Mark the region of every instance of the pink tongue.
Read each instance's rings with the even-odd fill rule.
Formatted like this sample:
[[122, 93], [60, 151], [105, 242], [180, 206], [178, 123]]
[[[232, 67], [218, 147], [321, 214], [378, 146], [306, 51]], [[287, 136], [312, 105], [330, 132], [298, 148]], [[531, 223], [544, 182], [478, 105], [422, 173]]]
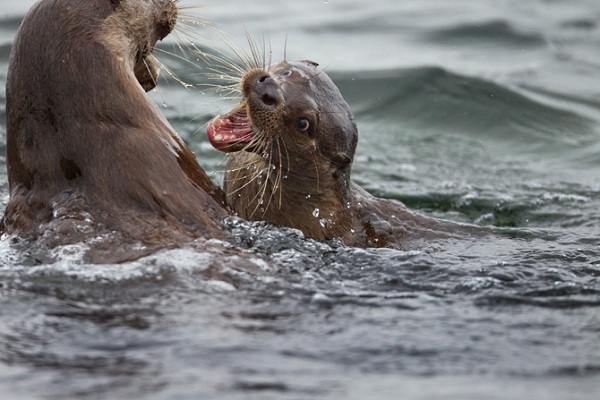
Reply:
[[223, 151], [234, 151], [241, 150], [245, 145], [253, 140], [253, 132], [248, 120], [246, 110], [243, 109], [222, 118], [214, 118], [208, 125], [207, 132], [210, 143], [217, 149]]

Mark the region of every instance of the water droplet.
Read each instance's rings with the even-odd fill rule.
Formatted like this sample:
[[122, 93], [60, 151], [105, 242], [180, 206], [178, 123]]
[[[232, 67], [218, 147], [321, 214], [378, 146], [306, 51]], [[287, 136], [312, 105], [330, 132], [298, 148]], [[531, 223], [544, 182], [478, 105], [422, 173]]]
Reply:
[[311, 194], [309, 194], [305, 197], [308, 199], [312, 198], [311, 197]]
[[315, 218], [318, 218], [320, 214], [320, 212], [319, 208], [315, 208], [313, 211], [313, 213], [312, 213]]

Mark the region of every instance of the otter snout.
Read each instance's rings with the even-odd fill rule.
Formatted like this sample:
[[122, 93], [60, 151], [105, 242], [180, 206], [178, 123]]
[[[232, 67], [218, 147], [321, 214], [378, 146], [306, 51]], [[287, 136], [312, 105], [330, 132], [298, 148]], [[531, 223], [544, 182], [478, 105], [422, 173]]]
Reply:
[[258, 98], [264, 105], [269, 106], [276, 106], [278, 103], [278, 93], [279, 89], [277, 84], [274, 80], [272, 76], [267, 74], [258, 77], [255, 86], [255, 92]]

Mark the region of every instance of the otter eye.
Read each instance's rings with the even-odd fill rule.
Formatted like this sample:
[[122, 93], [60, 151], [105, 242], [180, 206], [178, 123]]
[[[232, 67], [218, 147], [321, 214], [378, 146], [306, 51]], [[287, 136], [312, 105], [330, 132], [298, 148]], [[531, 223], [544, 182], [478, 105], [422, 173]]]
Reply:
[[300, 118], [297, 122], [297, 127], [300, 131], [304, 132], [308, 130], [310, 126], [310, 123], [308, 119], [304, 118]]
[[290, 69], [286, 70], [282, 73], [283, 78], [284, 77], [287, 77], [291, 75], [292, 74], [292, 70], [288, 70]]

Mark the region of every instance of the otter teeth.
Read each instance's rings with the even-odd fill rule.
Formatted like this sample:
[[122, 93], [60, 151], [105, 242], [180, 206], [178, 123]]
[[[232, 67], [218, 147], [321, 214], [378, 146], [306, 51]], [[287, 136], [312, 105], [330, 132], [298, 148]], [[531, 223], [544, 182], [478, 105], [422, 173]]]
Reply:
[[233, 141], [237, 139], [236, 135], [231, 134], [231, 135], [220, 134], [216, 134], [214, 137], [214, 140], [218, 142], [228, 142]]
[[218, 116], [214, 117], [212, 122], [213, 126], [217, 127], [221, 127], [225, 125], [227, 123], [221, 117], [219, 114]]

